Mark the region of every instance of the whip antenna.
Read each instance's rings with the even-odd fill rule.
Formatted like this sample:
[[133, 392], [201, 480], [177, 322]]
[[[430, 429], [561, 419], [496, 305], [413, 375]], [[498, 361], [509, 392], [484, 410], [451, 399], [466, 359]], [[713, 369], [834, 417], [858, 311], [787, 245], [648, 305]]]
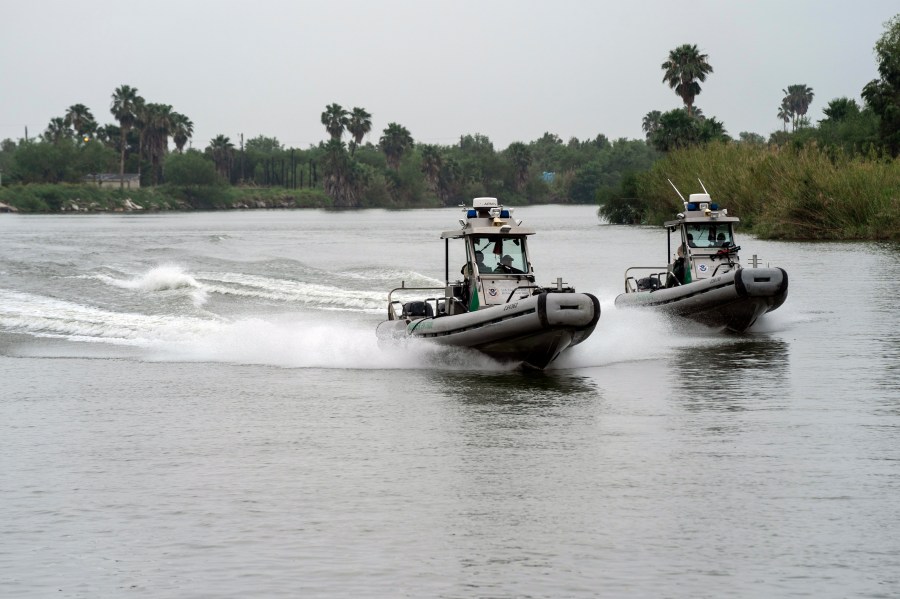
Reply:
[[700, 184], [702, 189], [705, 194], [709, 195], [709, 193], [706, 189], [701, 180], [698, 177], [698, 181]]
[[670, 184], [676, 192], [683, 202], [687, 202], [683, 196], [674, 184], [670, 179], [667, 179]]

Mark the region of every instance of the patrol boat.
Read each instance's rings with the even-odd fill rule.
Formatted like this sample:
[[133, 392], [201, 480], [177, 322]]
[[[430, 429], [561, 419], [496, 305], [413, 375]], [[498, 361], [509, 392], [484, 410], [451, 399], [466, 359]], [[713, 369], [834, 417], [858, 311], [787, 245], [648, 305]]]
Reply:
[[775, 310], [785, 302], [788, 289], [788, 276], [783, 268], [757, 268], [755, 258], [752, 268], [742, 268], [739, 257], [740, 248], [734, 241], [734, 226], [740, 218], [730, 216], [713, 201], [704, 186], [704, 194], [690, 194], [688, 201], [675, 189], [684, 204], [684, 212], [678, 214], [675, 220], [663, 223], [668, 231], [667, 255], [672, 256], [672, 241], [674, 236], [678, 245], [677, 254], [666, 267], [630, 267], [625, 272], [625, 292], [614, 299], [616, 307], [633, 307], [652, 308], [693, 320], [717, 329], [744, 332], [763, 314]]
[[[577, 293], [558, 278], [555, 284], [545, 286], [537, 285], [526, 240], [536, 232], [512, 217], [512, 211], [491, 197], [474, 198], [471, 208], [464, 207], [465, 219], [459, 219], [460, 227], [440, 234], [445, 241], [445, 285], [441, 287], [398, 287], [388, 294], [387, 319], [378, 325], [376, 332], [380, 346], [416, 338], [448, 346], [473, 348], [497, 360], [516, 363], [526, 368], [542, 370], [566, 349], [587, 339], [594, 329], [600, 316], [599, 300], [591, 294]], [[460, 273], [462, 279], [450, 281], [450, 240], [461, 240], [465, 246], [466, 262]], [[400, 301], [397, 297], [410, 296], [410, 291], [430, 296], [412, 301]]]

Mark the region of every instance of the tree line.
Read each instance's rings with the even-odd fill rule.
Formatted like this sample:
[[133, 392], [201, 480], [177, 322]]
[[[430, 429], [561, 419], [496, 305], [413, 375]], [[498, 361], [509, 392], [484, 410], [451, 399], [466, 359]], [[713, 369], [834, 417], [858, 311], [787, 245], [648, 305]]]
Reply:
[[372, 131], [372, 115], [362, 107], [346, 109], [336, 102], [325, 106], [320, 118], [327, 139], [307, 148], [287, 148], [274, 137], [258, 136], [237, 142], [221, 133], [202, 150], [185, 149], [193, 134], [193, 122], [167, 104], [145, 101], [134, 87], [122, 85], [111, 94], [110, 113], [116, 122], [101, 127], [85, 105], [73, 104], [62, 117], [54, 118], [39, 138], [0, 142], [0, 166], [4, 184], [75, 183], [96, 172], [138, 173], [143, 186], [166, 189], [226, 186], [238, 190], [269, 188], [315, 191], [337, 207], [393, 207], [454, 205], [480, 195], [495, 195], [511, 203], [601, 203], [604, 214], [614, 222], [636, 222], [646, 217], [640, 199], [631, 198], [634, 179], [677, 152], [717, 143], [750, 145], [764, 151], [812, 145], [834, 157], [840, 154], [875, 160], [897, 157], [900, 142], [900, 15], [885, 24], [886, 30], [875, 45], [879, 76], [861, 90], [862, 105], [852, 98], [833, 98], [823, 111], [825, 118], [814, 124], [806, 116], [815, 96], [808, 84], [787, 84], [775, 115], [780, 126], [767, 137], [746, 131], [732, 137], [721, 120], [705, 114], [696, 101], [714, 71], [709, 56], [690, 43], [675, 47], [661, 65], [664, 83], [672, 89], [683, 105], [669, 111], [651, 110], [643, 119], [644, 140], [610, 139], [603, 135], [565, 141], [550, 132], [531, 142], [515, 142], [499, 151], [486, 135], [464, 133], [454, 145], [418, 144], [410, 130], [393, 121], [379, 134]]

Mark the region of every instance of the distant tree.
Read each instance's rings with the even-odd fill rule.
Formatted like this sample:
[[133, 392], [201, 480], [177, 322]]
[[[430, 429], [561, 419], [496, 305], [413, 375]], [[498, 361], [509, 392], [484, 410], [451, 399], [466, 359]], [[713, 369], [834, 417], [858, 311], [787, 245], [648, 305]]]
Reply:
[[689, 116], [694, 116], [693, 105], [695, 97], [702, 91], [698, 82], [704, 82], [707, 75], [713, 72], [713, 68], [708, 62], [708, 55], [700, 53], [696, 45], [684, 44], [670, 51], [668, 59], [660, 66], [664, 71], [663, 82], [668, 84], [683, 101]]
[[120, 129], [117, 125], [111, 124], [97, 127], [94, 133], [96, 139], [108, 147], [114, 149], [118, 153], [119, 149]]
[[359, 107], [354, 107], [350, 113], [346, 127], [348, 131], [353, 138], [350, 145], [351, 155], [355, 154], [356, 147], [360, 145], [363, 139], [371, 130], [372, 125], [371, 116], [367, 111]]
[[325, 111], [321, 114], [321, 122], [325, 127], [332, 139], [340, 140], [349, 122], [349, 113], [343, 107], [336, 103], [332, 103], [326, 107]]
[[698, 142], [698, 129], [696, 120], [684, 109], [675, 109], [661, 114], [658, 127], [650, 139], [651, 144], [658, 150], [662, 152], [667, 152], [675, 149], [692, 145]]
[[879, 79], [872, 80], [862, 89], [862, 96], [867, 105], [880, 117], [879, 134], [879, 142], [892, 156], [897, 157], [900, 153], [900, 15], [897, 15], [884, 24], [885, 31], [876, 43], [874, 48], [878, 61]]
[[443, 160], [439, 148], [434, 145], [423, 145], [419, 147], [421, 155], [421, 169], [431, 189], [440, 197], [440, 183], [441, 171], [443, 167]]
[[162, 162], [168, 151], [168, 141], [172, 128], [172, 119], [173, 111], [171, 105], [156, 103], [147, 103], [143, 114], [144, 122], [142, 128], [142, 132], [147, 151], [147, 155], [151, 163], [152, 182], [155, 186], [159, 181], [162, 169]]
[[786, 132], [787, 123], [792, 122], [793, 114], [785, 98], [782, 102], [778, 110], [777, 116], [783, 123], [783, 130]]
[[139, 96], [135, 100], [134, 116], [129, 133], [137, 132], [138, 141], [137, 145], [138, 153], [137, 168], [136, 168], [139, 179], [141, 179], [145, 157], [148, 153], [146, 149], [144, 140], [146, 131], [145, 125], [149, 118], [147, 111], [147, 103], [143, 97]]
[[792, 130], [795, 130], [803, 125], [803, 118], [806, 114], [814, 96], [813, 89], [804, 84], [794, 84], [787, 87], [783, 92], [785, 96], [783, 100], [783, 104], [788, 107], [792, 116]]
[[354, 207], [358, 205], [355, 186], [353, 165], [345, 146], [338, 138], [333, 138], [323, 145], [324, 154], [322, 161], [322, 167], [324, 179], [323, 184], [324, 191], [334, 200], [334, 205], [338, 207]]
[[203, 186], [210, 186], [222, 182], [216, 171], [216, 166], [211, 160], [196, 150], [190, 150], [183, 153], [171, 154], [166, 157], [164, 164], [164, 173], [167, 184], [186, 186], [198, 185]]
[[64, 118], [60, 117], [54, 117], [49, 123], [42, 136], [45, 141], [56, 144], [64, 140], [68, 140], [72, 138], [72, 132], [67, 125]]
[[514, 142], [507, 147], [505, 154], [513, 167], [515, 174], [515, 186], [517, 190], [522, 190], [528, 178], [528, 173], [533, 160], [532, 154], [529, 148], [524, 143], [518, 142]]
[[183, 153], [184, 145], [192, 138], [193, 132], [193, 123], [189, 118], [182, 114], [177, 112], [171, 112], [171, 132], [172, 139], [175, 144], [178, 153]]
[[698, 119], [698, 140], [702, 143], [707, 143], [713, 141], [727, 141], [730, 139], [722, 122], [713, 117], [705, 117]]
[[138, 90], [128, 85], [122, 85], [116, 88], [112, 96], [111, 112], [120, 125], [121, 138], [120, 153], [120, 189], [124, 189], [124, 178], [126, 143], [126, 135], [133, 125], [136, 117], [135, 112], [139, 101]]
[[650, 142], [653, 147], [662, 152], [666, 152], [676, 149], [716, 141], [723, 141], [728, 139], [723, 123], [712, 117], [703, 117], [699, 118], [692, 116], [684, 109], [677, 109], [662, 114], [659, 123], [659, 127], [653, 135]]
[[611, 148], [611, 144], [609, 140], [606, 135], [602, 134], [598, 134], [592, 143], [597, 149], [601, 150], [605, 150]]
[[[20, 145], [13, 157], [13, 173], [16, 179], [24, 183], [48, 183], [77, 182], [79, 173], [76, 173], [77, 153], [74, 141], [69, 137], [61, 137], [54, 142], [41, 142], [29, 141]], [[59, 122], [64, 120], [60, 117]]]
[[409, 131], [404, 127], [396, 123], [389, 123], [382, 136], [379, 141], [382, 152], [384, 153], [389, 167], [396, 171], [399, 169], [400, 160], [405, 152], [414, 146], [414, 141]]
[[659, 129], [659, 120], [661, 116], [661, 112], [657, 110], [654, 110], [647, 113], [643, 119], [642, 128], [645, 134], [645, 138], [649, 141], [654, 133]]
[[755, 145], [764, 145], [766, 140], [762, 135], [756, 133], [750, 132], [740, 132], [738, 137], [741, 144], [743, 143]]
[[226, 181], [230, 182], [230, 173], [234, 158], [234, 146], [228, 137], [220, 134], [211, 140], [205, 151], [206, 154], [211, 158], [215, 165], [217, 173]]
[[246, 152], [258, 152], [264, 154], [273, 154], [283, 150], [283, 145], [274, 137], [268, 137], [260, 135], [246, 141], [245, 148]]
[[90, 110], [84, 104], [76, 104], [69, 107], [64, 118], [66, 125], [72, 127], [80, 140], [84, 141], [86, 137], [90, 137], [97, 126], [96, 122]]
[[844, 97], [831, 100], [823, 111], [827, 120], [834, 122], [839, 122], [851, 117], [859, 114], [860, 108], [856, 101], [849, 98]]
[[79, 178], [90, 174], [114, 172], [118, 161], [118, 152], [95, 139], [89, 139], [87, 142], [82, 139], [78, 144], [75, 160], [74, 170]]
[[446, 206], [452, 204], [454, 199], [463, 199], [460, 196], [460, 188], [464, 175], [462, 168], [458, 160], [452, 157], [449, 157], [442, 160], [442, 164], [440, 176], [440, 194]]

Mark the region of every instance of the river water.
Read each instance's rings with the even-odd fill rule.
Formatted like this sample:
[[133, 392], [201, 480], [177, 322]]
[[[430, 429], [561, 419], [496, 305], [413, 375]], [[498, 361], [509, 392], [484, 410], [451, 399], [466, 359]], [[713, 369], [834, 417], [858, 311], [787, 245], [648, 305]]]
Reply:
[[438, 285], [444, 278], [443, 230], [457, 228], [457, 209], [398, 211], [266, 211], [90, 216], [0, 216], [0, 594], [5, 597], [622, 597], [900, 597], [900, 311], [897, 306], [900, 248], [894, 243], [769, 243], [739, 234], [743, 258], [785, 268], [791, 277], [788, 301], [744, 335], [715, 334], [649, 313], [614, 309], [625, 267], [665, 262], [665, 234], [661, 229], [609, 226], [598, 220], [592, 207], [520, 207], [514, 215], [538, 230], [530, 248], [540, 284], [562, 280], [601, 299], [602, 315], [593, 337], [564, 354], [546, 373], [523, 373], [476, 354], [423, 347], [381, 351], [373, 331], [386, 312], [386, 292], [398, 285]]

